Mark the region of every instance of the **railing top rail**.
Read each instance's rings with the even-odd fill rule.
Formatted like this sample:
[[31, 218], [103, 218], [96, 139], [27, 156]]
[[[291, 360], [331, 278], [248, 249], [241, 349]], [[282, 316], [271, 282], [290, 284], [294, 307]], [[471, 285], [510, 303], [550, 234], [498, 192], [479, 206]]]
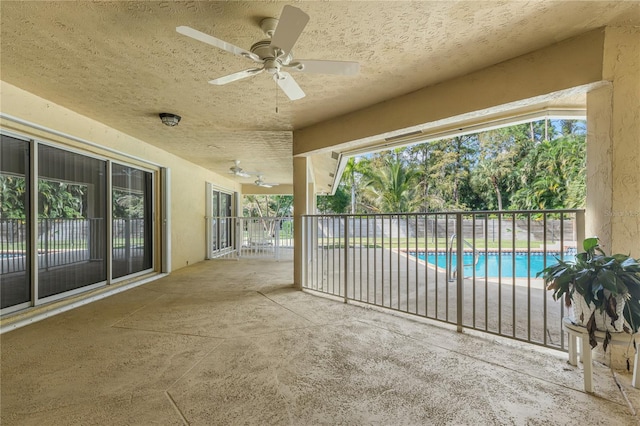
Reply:
[[247, 220], [251, 219], [272, 220], [292, 220], [293, 218], [294, 217], [286, 216], [282, 217], [260, 216], [211, 216], [211, 218], [233, 219], [240, 219]]
[[586, 209], [561, 209], [553, 210], [515, 210], [471, 211], [441, 211], [435, 212], [401, 213], [396, 212], [371, 214], [324, 214], [302, 215], [304, 217], [377, 217], [400, 216], [419, 216], [454, 215], [458, 214], [467, 215], [492, 215], [505, 214], [509, 215], [516, 214], [547, 214], [570, 213], [575, 213], [584, 212]]

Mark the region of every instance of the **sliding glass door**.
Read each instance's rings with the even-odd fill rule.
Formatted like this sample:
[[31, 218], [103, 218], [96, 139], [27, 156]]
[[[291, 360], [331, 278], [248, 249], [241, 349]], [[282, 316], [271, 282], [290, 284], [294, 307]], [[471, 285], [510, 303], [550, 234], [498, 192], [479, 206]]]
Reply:
[[112, 280], [154, 269], [154, 211], [153, 207], [154, 177], [153, 172], [53, 146], [42, 142], [19, 139], [2, 132], [0, 148], [0, 183], [2, 191], [0, 198], [0, 312], [4, 314], [107, 284]]

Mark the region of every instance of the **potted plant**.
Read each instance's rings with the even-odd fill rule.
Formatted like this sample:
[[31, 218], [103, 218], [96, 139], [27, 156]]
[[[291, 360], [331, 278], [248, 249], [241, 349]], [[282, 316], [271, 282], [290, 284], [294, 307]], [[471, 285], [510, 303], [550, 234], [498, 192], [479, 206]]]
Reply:
[[640, 263], [629, 255], [619, 254], [607, 256], [601, 248], [597, 236], [583, 240], [584, 252], [577, 253], [574, 260], [561, 260], [539, 272], [537, 276], [542, 276], [548, 290], [553, 290], [554, 301], [564, 297], [565, 305], [573, 308], [574, 316], [572, 320], [575, 324], [582, 325], [588, 329], [591, 347], [597, 346], [595, 331], [599, 329], [606, 332], [603, 346], [605, 351], [611, 338], [610, 332], [621, 332], [636, 333], [640, 325]]

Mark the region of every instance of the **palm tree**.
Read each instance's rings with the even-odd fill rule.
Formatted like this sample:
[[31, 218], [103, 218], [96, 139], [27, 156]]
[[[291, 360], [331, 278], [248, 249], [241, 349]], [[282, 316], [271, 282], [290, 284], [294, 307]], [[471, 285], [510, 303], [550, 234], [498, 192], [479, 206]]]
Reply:
[[504, 162], [496, 161], [492, 161], [484, 159], [480, 161], [472, 173], [471, 178], [471, 186], [479, 193], [481, 197], [488, 201], [492, 198], [490, 194], [492, 191], [495, 195], [496, 204], [499, 211], [503, 209], [501, 186], [503, 178], [508, 175], [511, 171]]
[[368, 198], [371, 202], [370, 209], [377, 212], [392, 212], [403, 213], [416, 211], [420, 204], [420, 198], [417, 183], [417, 171], [412, 165], [408, 164], [397, 154], [383, 158], [381, 167], [368, 169], [365, 176], [366, 187], [365, 192]]
[[362, 158], [350, 157], [344, 169], [342, 182], [349, 188], [351, 196], [351, 214], [355, 214], [358, 206], [358, 197], [362, 189], [362, 177], [366, 171], [368, 166], [368, 161]]

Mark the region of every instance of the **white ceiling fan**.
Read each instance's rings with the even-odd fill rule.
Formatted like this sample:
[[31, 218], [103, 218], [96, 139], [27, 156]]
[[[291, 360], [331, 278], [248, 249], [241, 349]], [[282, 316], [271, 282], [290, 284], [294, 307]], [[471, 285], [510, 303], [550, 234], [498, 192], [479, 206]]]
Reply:
[[236, 176], [243, 177], [250, 177], [251, 175], [250, 173], [245, 171], [239, 166], [240, 162], [240, 160], [234, 160], [234, 166], [230, 167], [228, 173]]
[[258, 186], [268, 188], [280, 185], [277, 183], [268, 183], [263, 181], [263, 175], [259, 174], [257, 175], [257, 179], [254, 183]]
[[259, 25], [269, 38], [257, 42], [251, 46], [250, 51], [245, 50], [220, 39], [186, 26], [180, 26], [176, 28], [177, 32], [242, 57], [252, 60], [261, 66], [251, 68], [209, 81], [210, 84], [222, 85], [258, 74], [264, 71], [272, 75], [277, 84], [291, 100], [301, 99], [305, 94], [290, 74], [283, 70], [288, 70], [309, 73], [314, 73], [344, 75], [353, 75], [359, 73], [359, 63], [347, 61], [305, 60], [293, 60], [292, 49], [309, 20], [309, 16], [301, 10], [286, 4], [283, 9], [279, 20], [275, 18], [264, 18]]

